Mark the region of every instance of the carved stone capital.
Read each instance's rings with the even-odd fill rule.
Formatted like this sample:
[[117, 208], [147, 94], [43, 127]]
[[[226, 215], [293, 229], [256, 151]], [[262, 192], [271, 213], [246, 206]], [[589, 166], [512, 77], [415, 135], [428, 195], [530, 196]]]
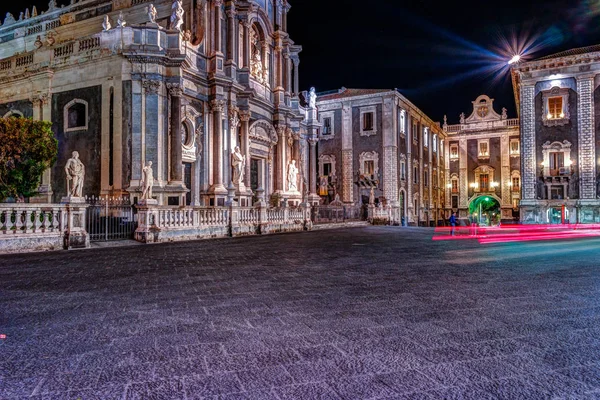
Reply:
[[235, 18], [236, 14], [237, 14], [235, 8], [230, 8], [226, 10], [226, 14], [229, 19], [231, 19]]
[[239, 115], [239, 110], [235, 107], [230, 107], [229, 110], [229, 120], [231, 128], [236, 129], [239, 124], [240, 120]]
[[221, 7], [223, 4], [223, 0], [214, 0], [214, 6], [217, 7]]
[[222, 113], [224, 109], [225, 104], [226, 103], [222, 100], [215, 99], [210, 101], [210, 107], [213, 112], [218, 112]]
[[166, 86], [168, 90], [170, 95], [176, 97], [181, 97], [183, 94], [183, 89], [180, 83], [167, 83]]
[[239, 113], [239, 117], [242, 122], [249, 122], [251, 117], [251, 112], [248, 110], [240, 110]]
[[146, 95], [157, 94], [159, 90], [161, 85], [161, 81], [155, 80], [148, 80], [146, 79], [142, 81], [142, 86], [144, 89]]
[[276, 128], [278, 136], [282, 138], [285, 138], [287, 128], [285, 125], [281, 125]]
[[311, 147], [315, 147], [318, 142], [318, 139], [308, 139], [308, 142]]
[[46, 105], [49, 103], [50, 97], [48, 93], [42, 93], [34, 96], [30, 99], [34, 106], [37, 107], [44, 105]]

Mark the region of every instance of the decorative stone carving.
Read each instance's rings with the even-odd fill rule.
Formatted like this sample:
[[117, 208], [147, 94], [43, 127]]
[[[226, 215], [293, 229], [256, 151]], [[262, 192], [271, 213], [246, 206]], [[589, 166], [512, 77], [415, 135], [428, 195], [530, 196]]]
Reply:
[[24, 18], [27, 19], [31, 18], [30, 17], [30, 13], [29, 9], [26, 9]]
[[194, 11], [195, 14], [193, 30], [193, 37], [191, 42], [193, 45], [197, 45], [201, 44], [204, 39], [205, 31], [205, 26], [206, 4], [206, 0], [201, 0], [196, 2], [196, 8]]
[[296, 166], [296, 160], [292, 159], [289, 165], [288, 170], [288, 191], [291, 192], [298, 192], [298, 169]]
[[242, 110], [240, 111], [239, 112], [239, 117], [242, 122], [246, 122], [250, 121], [251, 116], [251, 112], [248, 110]]
[[53, 32], [48, 32], [46, 35], [46, 43], [48, 46], [52, 46], [55, 42], [56, 40]]
[[108, 15], [105, 15], [104, 18], [102, 25], [104, 31], [109, 31], [112, 27], [110, 20]]
[[157, 11], [154, 5], [152, 4], [151, 4], [147, 7], [146, 12], [147, 10], [148, 21], [153, 24], [156, 24], [156, 21]]
[[210, 105], [212, 111], [215, 112], [220, 112], [222, 113], [224, 109], [225, 103], [223, 100], [213, 99], [215, 100], [211, 100]]
[[147, 95], [157, 94], [160, 88], [161, 82], [157, 80], [143, 80], [142, 83], [146, 96]]
[[246, 162], [246, 156], [241, 153], [239, 146], [236, 146], [233, 153], [231, 155], [231, 163], [233, 171], [232, 176], [232, 182], [236, 185], [240, 185], [241, 182], [243, 182]]
[[465, 122], [465, 113], [461, 113], [460, 116], [460, 124], [464, 124]]
[[32, 15], [32, 17], [36, 17], [38, 14], [36, 6], [34, 5], [32, 9], [31, 17]]
[[154, 182], [152, 165], [152, 161], [148, 161], [147, 165], [143, 168], [142, 173], [142, 183], [141, 185], [143, 189], [141, 199], [144, 200], [152, 199], [152, 189]]
[[126, 23], [122, 12], [120, 12], [117, 21], [117, 26], [121, 28], [125, 27]]
[[507, 110], [504, 106], [502, 109], [502, 113], [501, 115], [502, 119], [507, 119]]
[[4, 26], [10, 25], [15, 23], [16, 22], [13, 15], [9, 12], [7, 12], [6, 15], [3, 25]]
[[56, 0], [50, 0], [48, 4], [48, 11], [52, 11], [56, 9], [57, 7]]
[[310, 98], [308, 100], [309, 104], [309, 108], [313, 109], [316, 108], [316, 99], [317, 101], [316, 91], [314, 87], [311, 87], [309, 91], [308, 97]]
[[251, 59], [250, 71], [252, 77], [261, 83], [265, 83], [264, 65], [262, 59], [262, 54], [263, 49], [261, 44], [259, 40], [259, 35], [255, 28], [251, 28], [250, 31]]
[[239, 122], [240, 122], [238, 109], [235, 107], [230, 107], [229, 110], [229, 116], [230, 128], [235, 130], [239, 126]]
[[38, 34], [34, 43], [34, 45], [36, 48], [37, 49], [41, 48], [43, 46], [43, 42], [41, 40], [41, 36], [39, 35]]
[[72, 156], [67, 162], [65, 166], [67, 189], [67, 193], [69, 197], [82, 197], [82, 192], [85, 175], [85, 168], [79, 157], [78, 151], [73, 151]]
[[175, 30], [181, 32], [182, 30], [181, 26], [182, 26], [184, 22], [183, 17], [185, 12], [182, 5], [182, 0], [175, 0], [172, 5], [172, 11], [170, 19], [170, 29]]
[[177, 97], [181, 97], [183, 94], [183, 90], [180, 83], [167, 83], [166, 86], [169, 92], [169, 95]]

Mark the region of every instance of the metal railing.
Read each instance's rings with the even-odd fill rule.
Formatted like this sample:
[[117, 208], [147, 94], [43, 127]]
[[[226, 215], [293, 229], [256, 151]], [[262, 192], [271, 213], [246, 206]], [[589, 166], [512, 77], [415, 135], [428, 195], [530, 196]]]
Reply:
[[93, 196], [85, 199], [88, 205], [86, 221], [86, 228], [90, 237], [90, 241], [107, 241], [132, 239], [136, 228], [135, 210], [130, 202], [129, 197], [115, 197], [103, 196], [97, 197]]

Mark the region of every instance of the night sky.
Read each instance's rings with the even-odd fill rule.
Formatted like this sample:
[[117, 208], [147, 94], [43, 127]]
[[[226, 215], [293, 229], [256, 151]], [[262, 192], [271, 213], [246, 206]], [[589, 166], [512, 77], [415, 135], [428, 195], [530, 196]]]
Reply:
[[[292, 7], [289, 17], [289, 29], [292, 40], [303, 46], [300, 68], [301, 88], [306, 89], [314, 85], [318, 91], [337, 89], [343, 86], [350, 88], [399, 88], [403, 94], [435, 120], [441, 121], [445, 113], [449, 123], [457, 123], [459, 114], [471, 112], [471, 101], [484, 92], [495, 99], [496, 112], [506, 107], [511, 118], [516, 116], [510, 77], [506, 62], [517, 49], [527, 48], [529, 53], [525, 58], [535, 58], [571, 48], [600, 43], [600, 0], [581, 1], [513, 0], [494, 2], [465, 0], [460, 2], [380, 0], [375, 1], [355, 0], [290, 0]], [[17, 17], [24, 7], [15, 2], [9, 7], [4, 2], [0, 8], [0, 16], [10, 11]], [[48, 0], [42, 0], [28, 4], [37, 4], [38, 11], [47, 10]], [[67, 4], [69, 0], [62, 0], [58, 4]]]

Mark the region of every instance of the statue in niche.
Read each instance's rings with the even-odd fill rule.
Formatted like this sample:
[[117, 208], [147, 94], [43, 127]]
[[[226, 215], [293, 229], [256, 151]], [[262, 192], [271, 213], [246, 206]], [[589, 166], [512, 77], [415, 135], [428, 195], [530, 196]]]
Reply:
[[291, 192], [297, 192], [298, 190], [298, 169], [296, 166], [296, 162], [295, 160], [291, 160], [291, 162], [288, 168], [288, 191]]
[[231, 156], [232, 162], [231, 160], [233, 172], [232, 177], [232, 181], [236, 186], [243, 182], [245, 166], [246, 164], [246, 156], [241, 153], [239, 146], [236, 146]]
[[143, 189], [141, 199], [144, 200], [152, 199], [152, 189], [154, 182], [152, 165], [152, 161], [148, 161], [147, 165], [143, 168], [142, 173], [142, 185]]
[[152, 4], [150, 4], [147, 8], [147, 13], [149, 22], [154, 24], [156, 23], [157, 11], [154, 5]]
[[72, 156], [67, 162], [65, 166], [66, 177], [67, 183], [67, 192], [68, 196], [73, 197], [82, 197], [82, 192], [85, 175], [85, 168], [79, 157], [78, 151], [73, 151]]
[[309, 96], [308, 102], [309, 100], [309, 108], [313, 109], [316, 108], [316, 101], [317, 97], [316, 95], [316, 91], [314, 87], [311, 87], [309, 93], [308, 98]]
[[108, 15], [105, 15], [104, 18], [102, 25], [104, 31], [109, 31], [112, 27], [110, 20]]
[[261, 83], [263, 83], [264, 79], [262, 57], [261, 53], [262, 51], [258, 37], [258, 33], [253, 29], [251, 31], [251, 45], [252, 49], [251, 68], [251, 74], [255, 79]]
[[184, 11], [182, 4], [182, 0], [175, 0], [172, 5], [172, 12], [170, 20], [170, 26], [172, 30], [176, 30], [180, 32], [182, 31], [181, 25], [185, 22], [183, 21]]

